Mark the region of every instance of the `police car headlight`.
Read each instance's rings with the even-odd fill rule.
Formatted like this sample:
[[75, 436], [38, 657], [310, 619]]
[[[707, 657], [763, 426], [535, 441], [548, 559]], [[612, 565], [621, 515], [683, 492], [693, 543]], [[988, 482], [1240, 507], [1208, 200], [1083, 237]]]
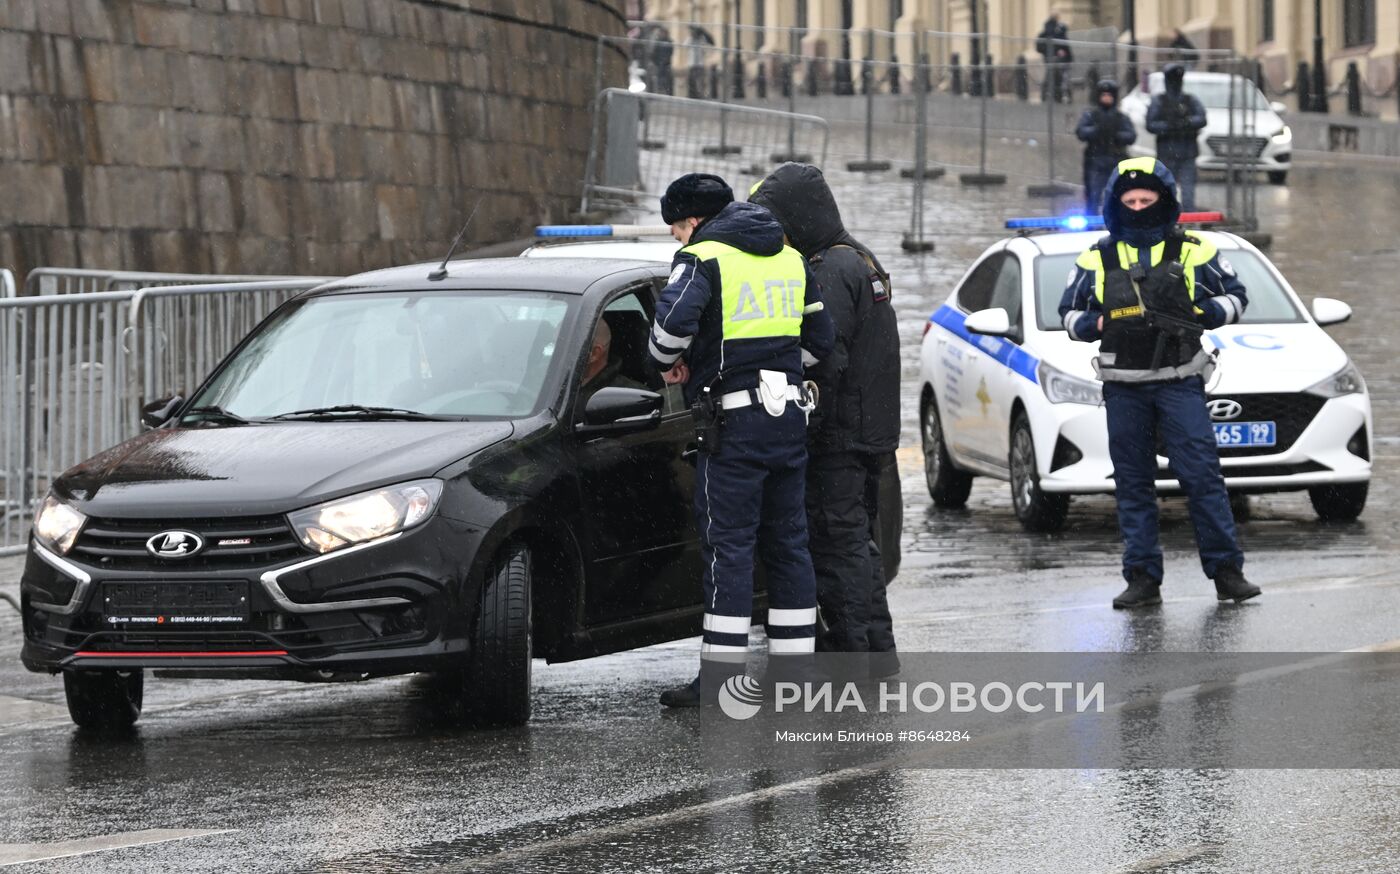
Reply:
[[1351, 394], [1365, 393], [1366, 389], [1364, 381], [1358, 369], [1349, 361], [1346, 366], [1333, 375], [1309, 388], [1305, 392], [1326, 398], [1333, 398]]
[[1279, 144], [1286, 144], [1292, 142], [1292, 135], [1291, 128], [1286, 125], [1272, 136], [1272, 142]]
[[442, 493], [442, 481], [434, 479], [426, 479], [350, 496], [292, 513], [288, 519], [302, 543], [318, 553], [324, 553], [350, 545], [371, 540], [414, 527], [427, 519], [435, 508]]
[[72, 547], [87, 517], [75, 508], [50, 494], [43, 503], [34, 523], [34, 536], [40, 543], [60, 554], [67, 554]]
[[1052, 403], [1074, 403], [1090, 405], [1098, 405], [1102, 403], [1102, 387], [1098, 382], [1069, 375], [1042, 361], [1038, 369], [1039, 381], [1048, 400]]

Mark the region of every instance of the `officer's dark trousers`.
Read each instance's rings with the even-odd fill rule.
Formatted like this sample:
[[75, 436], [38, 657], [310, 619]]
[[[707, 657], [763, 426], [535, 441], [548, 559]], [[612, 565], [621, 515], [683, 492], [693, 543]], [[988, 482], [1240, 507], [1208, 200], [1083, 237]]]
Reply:
[[818, 642], [818, 649], [830, 652], [894, 652], [895, 644], [888, 605], [879, 537], [878, 518], [880, 475], [880, 457], [866, 453], [832, 452], [813, 455], [807, 467], [807, 506], [812, 560], [817, 580], [817, 598], [827, 629]]
[[1109, 178], [1117, 165], [1117, 158], [1085, 157], [1083, 169], [1085, 192], [1085, 215], [1099, 215], [1102, 211], [1104, 192]]
[[1155, 435], [1160, 432], [1172, 473], [1185, 491], [1203, 568], [1210, 578], [1225, 564], [1243, 568], [1243, 554], [1240, 550], [1200, 377], [1149, 384], [1104, 383], [1104, 395], [1107, 412], [1110, 457], [1113, 463], [1119, 524], [1125, 545], [1122, 570], [1126, 579], [1134, 569], [1144, 569], [1158, 582], [1163, 578], [1162, 552], [1158, 540], [1158, 506], [1154, 483], [1157, 476]]
[[1192, 211], [1196, 210], [1195, 193], [1197, 182], [1197, 175], [1196, 156], [1160, 155], [1161, 150], [1159, 146], [1159, 158], [1168, 168], [1176, 179], [1180, 196], [1180, 204], [1183, 211]]
[[755, 552], [765, 567], [769, 608], [766, 621], [770, 656], [810, 656], [814, 649], [816, 599], [804, 501], [804, 481], [806, 462], [806, 418], [800, 409], [789, 402], [782, 417], [772, 417], [759, 405], [727, 411], [718, 453], [701, 453], [698, 460], [695, 505], [704, 565], [704, 613], [701, 678], [742, 671], [752, 613]]

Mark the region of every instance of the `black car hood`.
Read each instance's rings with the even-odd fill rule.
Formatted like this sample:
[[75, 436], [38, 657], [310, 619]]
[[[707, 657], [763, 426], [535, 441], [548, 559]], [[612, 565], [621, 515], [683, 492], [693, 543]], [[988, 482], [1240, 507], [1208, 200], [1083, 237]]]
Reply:
[[137, 436], [72, 468], [54, 484], [59, 497], [71, 498], [87, 515], [170, 519], [175, 517], [261, 515], [286, 512], [363, 489], [431, 476], [447, 465], [509, 437], [514, 432], [510, 422], [379, 422], [294, 422], [225, 427], [160, 429]]

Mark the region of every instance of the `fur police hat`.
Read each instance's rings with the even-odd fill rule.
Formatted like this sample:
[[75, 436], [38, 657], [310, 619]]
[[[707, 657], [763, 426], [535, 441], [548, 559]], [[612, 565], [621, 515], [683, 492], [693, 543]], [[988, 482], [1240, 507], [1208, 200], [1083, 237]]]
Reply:
[[734, 200], [733, 190], [721, 177], [712, 174], [692, 173], [678, 178], [670, 184], [660, 203], [663, 220], [668, 224], [690, 217], [707, 218], [716, 214]]

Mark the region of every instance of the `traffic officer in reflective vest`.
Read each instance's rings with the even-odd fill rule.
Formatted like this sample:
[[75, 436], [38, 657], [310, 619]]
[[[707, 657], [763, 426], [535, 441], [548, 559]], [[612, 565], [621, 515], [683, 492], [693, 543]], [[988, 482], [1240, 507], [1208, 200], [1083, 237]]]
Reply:
[[834, 330], [801, 254], [784, 244], [782, 229], [766, 208], [734, 201], [730, 187], [716, 175], [690, 174], [673, 181], [661, 201], [661, 214], [682, 246], [658, 303], [648, 354], [670, 384], [680, 383], [696, 417], [698, 451], [695, 508], [704, 566], [703, 642], [699, 677], [688, 685], [663, 693], [661, 703], [674, 707], [709, 705], [726, 679], [743, 672], [752, 608], [755, 551], [764, 561], [769, 605], [767, 620], [771, 674], [802, 673], [813, 657], [816, 616], [815, 582], [809, 553], [804, 494], [808, 400], [803, 385], [803, 366], [831, 353]]
[[1125, 542], [1123, 573], [1128, 586], [1113, 602], [1114, 608], [1133, 608], [1159, 604], [1164, 561], [1158, 539], [1158, 508], [1154, 482], [1159, 476], [1156, 460], [1159, 442], [1186, 496], [1204, 572], [1215, 581], [1218, 599], [1240, 602], [1261, 593], [1242, 573], [1243, 563], [1203, 389], [1214, 367], [1214, 356], [1202, 349], [1202, 331], [1238, 321], [1247, 304], [1246, 291], [1229, 264], [1209, 241], [1180, 229], [1176, 223], [1181, 213], [1171, 172], [1156, 158], [1122, 160], [1108, 181], [1103, 212], [1109, 235], [1079, 256], [1058, 310], [1071, 339], [1101, 342], [1096, 365], [1103, 382], [1120, 529]]

